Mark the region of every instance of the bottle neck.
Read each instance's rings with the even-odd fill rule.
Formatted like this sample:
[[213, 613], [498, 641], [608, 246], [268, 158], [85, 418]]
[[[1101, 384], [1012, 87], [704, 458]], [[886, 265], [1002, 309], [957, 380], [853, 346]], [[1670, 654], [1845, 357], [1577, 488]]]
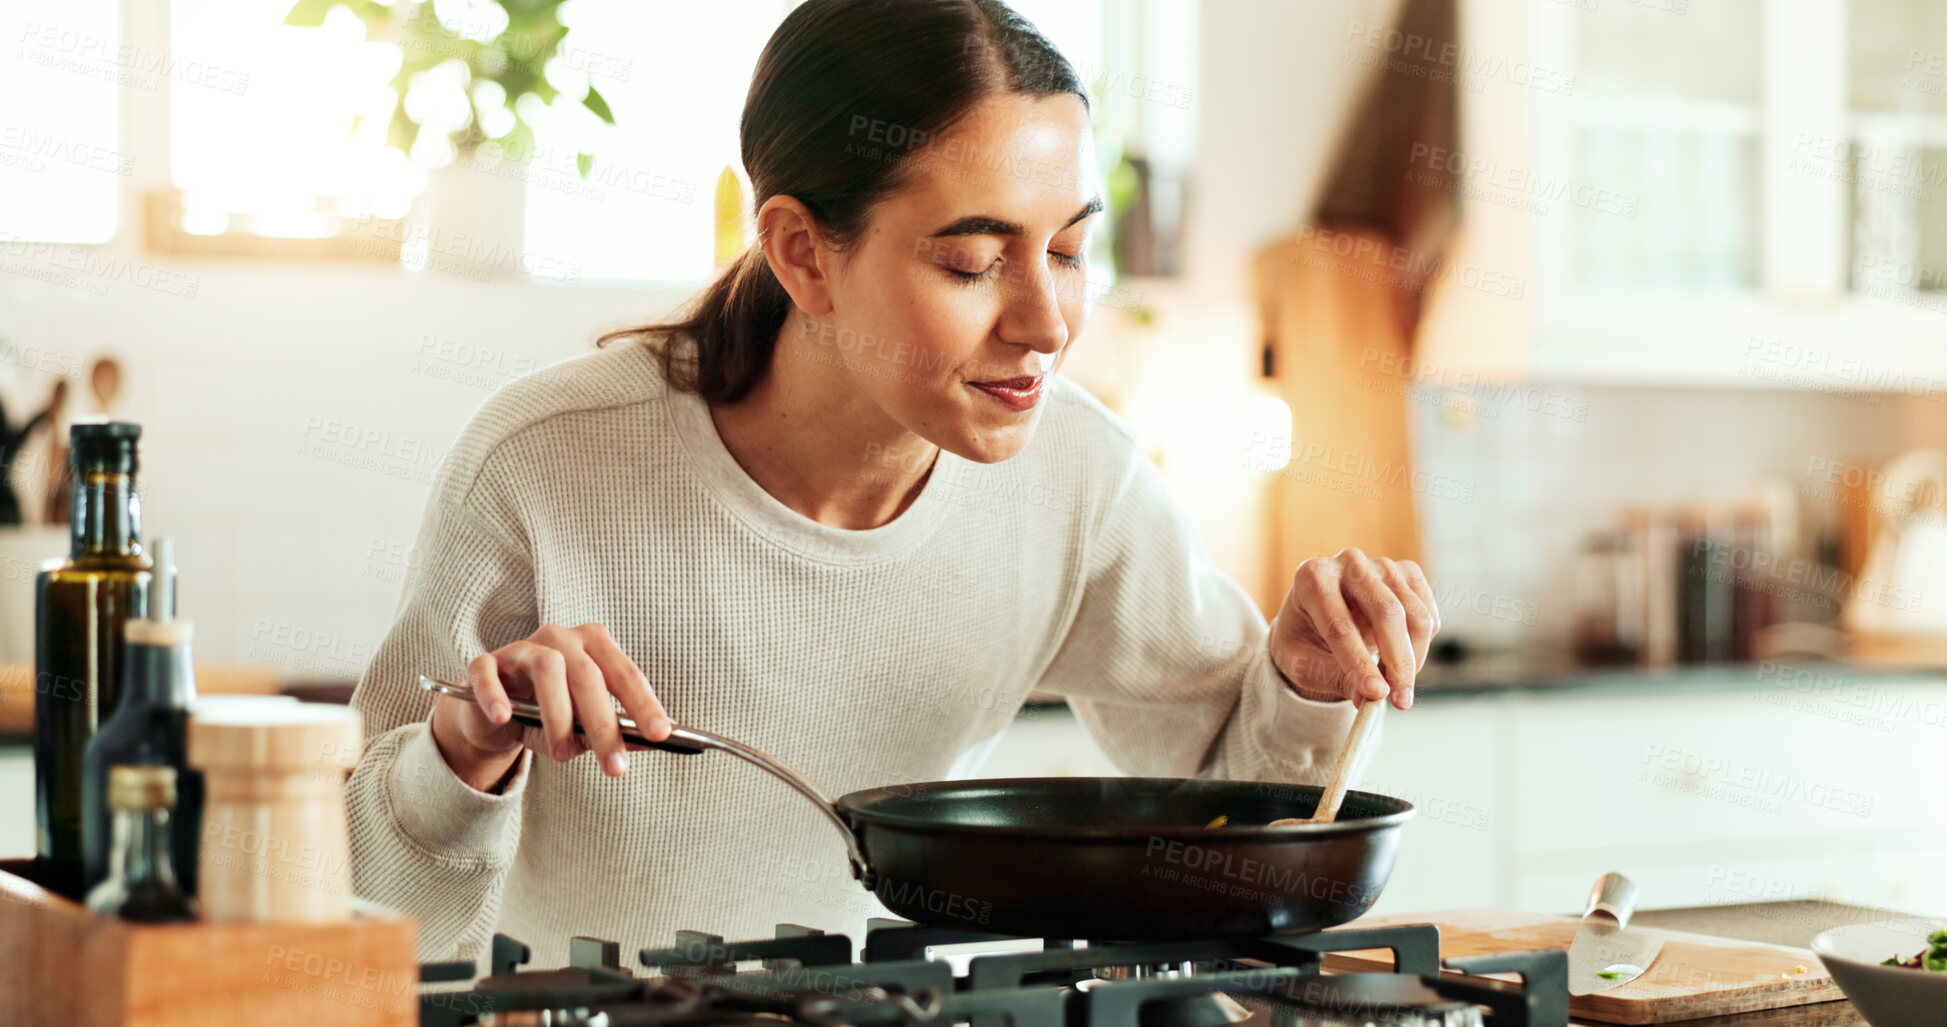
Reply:
[[124, 706], [141, 705], [186, 709], [196, 697], [190, 644], [150, 645], [131, 642], [124, 647], [121, 702]]
[[136, 495], [134, 476], [125, 472], [83, 468], [78, 472], [73, 483], [71, 522], [71, 557], [110, 555], [135, 555], [139, 550], [140, 526], [139, 500]]
[[114, 854], [110, 866], [110, 879], [125, 888], [143, 882], [152, 881], [170, 888], [178, 887], [170, 853], [170, 837], [167, 829], [169, 810], [165, 808], [148, 810], [116, 810], [113, 828]]

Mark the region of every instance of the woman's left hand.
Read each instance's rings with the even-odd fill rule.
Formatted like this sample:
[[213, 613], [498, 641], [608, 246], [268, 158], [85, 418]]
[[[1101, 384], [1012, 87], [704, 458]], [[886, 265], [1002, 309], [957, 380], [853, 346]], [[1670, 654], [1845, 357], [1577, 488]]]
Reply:
[[1271, 627], [1268, 644], [1273, 663], [1301, 695], [1318, 701], [1390, 699], [1400, 710], [1411, 706], [1416, 671], [1424, 663], [1431, 638], [1439, 630], [1439, 615], [1433, 591], [1415, 561], [1370, 557], [1353, 547], [1328, 558], [1314, 558], [1303, 561]]

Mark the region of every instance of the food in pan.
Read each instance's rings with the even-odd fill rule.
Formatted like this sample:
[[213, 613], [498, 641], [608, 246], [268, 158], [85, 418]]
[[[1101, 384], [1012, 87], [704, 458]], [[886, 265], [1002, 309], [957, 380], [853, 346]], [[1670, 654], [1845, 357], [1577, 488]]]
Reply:
[[1947, 930], [1938, 930], [1928, 934], [1928, 949], [1906, 959], [1895, 956], [1884, 961], [1882, 965], [1921, 969], [1937, 972], [1947, 972]]
[[[1304, 818], [1284, 818], [1268, 822], [1264, 826], [1288, 826], [1304, 824], [1313, 822]], [[1229, 818], [1227, 814], [1220, 814], [1205, 825], [1206, 828], [1221, 828], [1229, 825]]]

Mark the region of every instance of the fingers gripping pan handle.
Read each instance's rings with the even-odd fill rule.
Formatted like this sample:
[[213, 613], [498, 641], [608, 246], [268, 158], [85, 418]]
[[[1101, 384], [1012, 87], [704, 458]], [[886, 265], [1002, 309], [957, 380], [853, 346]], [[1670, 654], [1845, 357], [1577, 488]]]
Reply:
[[[692, 755], [713, 747], [695, 733], [680, 727], [673, 728], [667, 740], [659, 742], [651, 741], [641, 735], [639, 728], [632, 719], [618, 715], [617, 722], [621, 730], [621, 738], [626, 743], [681, 754]], [[421, 687], [433, 692], [477, 703], [478, 699], [470, 686], [446, 682], [421, 675], [419, 679]], [[539, 728], [543, 726], [540, 708], [532, 703], [509, 699], [513, 720], [526, 726]], [[577, 725], [574, 732], [581, 735], [581, 728]]]
[[1603, 913], [1614, 919], [1618, 927], [1625, 926], [1633, 912], [1638, 896], [1638, 887], [1630, 880], [1618, 872], [1608, 872], [1598, 879], [1591, 891], [1584, 914], [1584, 918], [1597, 913]]
[[[809, 779], [769, 754], [729, 738], [693, 728], [673, 726], [667, 739], [658, 743], [645, 739], [633, 719], [618, 715], [617, 720], [624, 743], [691, 756], [706, 750], [723, 751], [747, 762], [782, 781], [818, 806], [823, 815], [841, 831], [854, 874], [868, 889], [874, 886], [875, 877], [871, 873], [852, 827], [838, 812], [833, 802]], [[426, 690], [477, 703], [478, 699], [470, 686], [442, 681], [421, 675], [418, 683]], [[509, 700], [514, 721], [530, 727], [542, 727], [540, 707], [523, 701]]]

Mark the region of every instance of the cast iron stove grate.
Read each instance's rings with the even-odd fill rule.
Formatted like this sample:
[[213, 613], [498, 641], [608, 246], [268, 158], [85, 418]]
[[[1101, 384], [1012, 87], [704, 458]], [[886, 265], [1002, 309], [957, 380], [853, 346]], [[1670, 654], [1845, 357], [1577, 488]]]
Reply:
[[[1567, 1027], [1566, 957], [1557, 950], [1460, 959], [1438, 960], [1438, 928], [1416, 925], [1236, 940], [1092, 945], [1050, 940], [1039, 951], [974, 954], [959, 974], [948, 960], [928, 957], [933, 946], [1020, 940], [875, 919], [856, 963], [851, 938], [783, 924], [776, 938], [734, 943], [698, 932], [678, 932], [675, 945], [637, 952], [644, 976], [624, 968], [619, 943], [591, 938], [573, 939], [568, 968], [526, 971], [527, 947], [500, 934], [494, 940], [490, 973], [464, 989], [421, 993], [421, 1027], [538, 1025], [590, 1027], [950, 1027], [1224, 1027], [1243, 1022], [1255, 1027]], [[1388, 948], [1395, 958], [1393, 973], [1322, 974], [1319, 967], [1326, 952]], [[422, 981], [466, 981], [473, 967], [462, 963], [423, 966]], [[1497, 971], [1518, 974], [1520, 984], [1484, 976]]]

